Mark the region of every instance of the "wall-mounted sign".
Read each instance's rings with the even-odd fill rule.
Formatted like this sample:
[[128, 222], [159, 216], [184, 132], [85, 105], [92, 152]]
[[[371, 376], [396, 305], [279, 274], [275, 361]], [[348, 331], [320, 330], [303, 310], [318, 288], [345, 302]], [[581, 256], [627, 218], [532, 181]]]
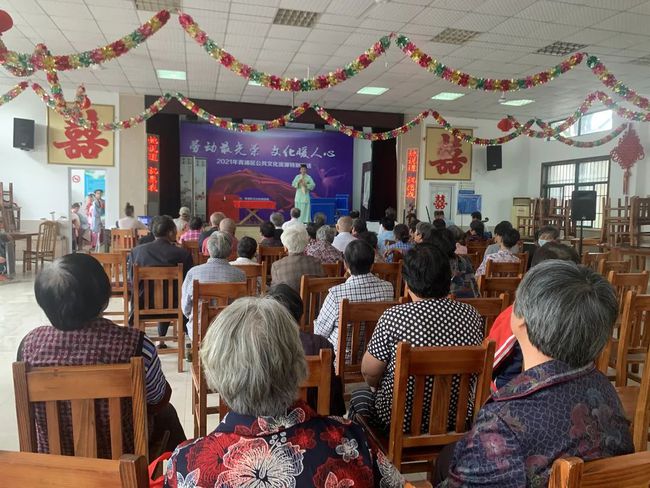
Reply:
[[418, 177], [419, 153], [419, 149], [415, 148], [408, 148], [407, 151], [405, 189], [405, 207], [415, 206], [417, 197]]

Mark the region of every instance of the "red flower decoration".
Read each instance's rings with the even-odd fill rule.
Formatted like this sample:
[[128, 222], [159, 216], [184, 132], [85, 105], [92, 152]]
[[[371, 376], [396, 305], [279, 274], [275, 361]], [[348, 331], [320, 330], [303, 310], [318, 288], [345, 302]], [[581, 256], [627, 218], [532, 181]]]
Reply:
[[321, 432], [320, 437], [321, 440], [327, 442], [329, 447], [334, 448], [339, 445], [344, 434], [344, 431], [343, 427], [331, 426], [327, 426], [324, 432]]
[[234, 61], [234, 60], [233, 56], [228, 53], [224, 52], [223, 52], [220, 60], [221, 64], [226, 67], [230, 67]]
[[137, 29], [139, 33], [146, 37], [148, 37], [153, 34], [153, 28], [150, 23], [145, 23]]
[[501, 119], [497, 125], [497, 126], [500, 130], [504, 132], [508, 132], [513, 128], [513, 124], [511, 120], [508, 117]]
[[120, 55], [126, 52], [127, 51], [127, 47], [126, 46], [122, 40], [118, 40], [116, 41], [110, 45], [111, 49], [114, 51], [116, 55]]
[[197, 33], [196, 38], [195, 38], [200, 45], [204, 45], [206, 43], [208, 39], [207, 34], [203, 31], [201, 31]]
[[370, 59], [369, 58], [366, 54], [363, 54], [359, 56], [358, 60], [361, 65], [365, 67], [369, 66], [371, 63]]
[[101, 51], [96, 49], [92, 51], [90, 56], [92, 60], [96, 63], [99, 63], [103, 61], [104, 59], [103, 55]]
[[224, 434], [220, 433], [208, 435], [201, 441], [189, 448], [187, 455], [187, 473], [200, 467], [202, 486], [207, 486], [210, 480], [213, 484], [220, 473], [226, 469], [223, 463], [223, 458], [230, 446], [239, 440], [239, 436], [234, 434]]
[[432, 59], [429, 55], [423, 54], [419, 62], [420, 66], [425, 67], [427, 67], [431, 61]]
[[316, 447], [315, 432], [313, 429], [309, 429], [297, 428], [295, 431], [295, 435], [288, 439], [290, 443], [299, 445], [303, 449], [312, 449]]
[[179, 16], [179, 23], [184, 27], [188, 26], [189, 25], [194, 24], [194, 20], [193, 19], [189, 14], [184, 13]]

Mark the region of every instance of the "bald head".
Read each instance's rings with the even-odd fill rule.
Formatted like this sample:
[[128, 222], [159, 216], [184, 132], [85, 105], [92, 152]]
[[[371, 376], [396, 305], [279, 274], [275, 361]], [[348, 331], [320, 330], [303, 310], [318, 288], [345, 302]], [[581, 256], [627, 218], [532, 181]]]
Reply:
[[353, 225], [353, 220], [350, 216], [345, 216], [340, 218], [339, 219], [336, 225], [336, 227], [338, 232], [351, 232]]
[[210, 223], [212, 227], [216, 227], [217, 228], [219, 227], [222, 220], [226, 218], [225, 214], [221, 212], [215, 212], [211, 214], [210, 219]]
[[236, 226], [235, 221], [229, 218], [225, 218], [223, 219], [222, 219], [219, 225], [219, 230], [223, 232], [226, 232], [232, 235], [234, 235], [236, 230]]

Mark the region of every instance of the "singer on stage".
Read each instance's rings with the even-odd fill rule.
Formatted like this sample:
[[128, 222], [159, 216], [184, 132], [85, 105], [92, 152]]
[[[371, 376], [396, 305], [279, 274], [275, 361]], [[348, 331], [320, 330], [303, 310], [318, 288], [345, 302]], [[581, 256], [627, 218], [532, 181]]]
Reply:
[[300, 173], [296, 175], [292, 183], [292, 185], [296, 190], [294, 206], [299, 209], [300, 209], [302, 222], [307, 223], [311, 221], [311, 205], [310, 192], [315, 188], [315, 184], [311, 176], [307, 175], [307, 166], [303, 163], [300, 167]]

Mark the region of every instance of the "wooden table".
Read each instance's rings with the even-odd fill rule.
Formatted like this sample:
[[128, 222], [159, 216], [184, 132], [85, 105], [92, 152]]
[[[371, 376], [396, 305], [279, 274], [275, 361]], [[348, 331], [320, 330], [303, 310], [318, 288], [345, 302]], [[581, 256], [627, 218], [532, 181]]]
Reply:
[[254, 219], [258, 222], [252, 222], [253, 225], [259, 224], [265, 221], [257, 214], [258, 211], [263, 209], [270, 210], [275, 210], [276, 206], [275, 202], [268, 200], [234, 200], [232, 203], [235, 208], [247, 210], [248, 214], [239, 222], [239, 225], [243, 225], [250, 220]]
[[[15, 241], [20, 240], [26, 240], [26, 251], [32, 251], [32, 237], [38, 236], [38, 232], [25, 232], [15, 231], [13, 232], [8, 232], [9, 236]], [[14, 257], [14, 263], [10, 264], [10, 268], [15, 272], [15, 255]], [[26, 269], [31, 271], [31, 261], [26, 263]]]

